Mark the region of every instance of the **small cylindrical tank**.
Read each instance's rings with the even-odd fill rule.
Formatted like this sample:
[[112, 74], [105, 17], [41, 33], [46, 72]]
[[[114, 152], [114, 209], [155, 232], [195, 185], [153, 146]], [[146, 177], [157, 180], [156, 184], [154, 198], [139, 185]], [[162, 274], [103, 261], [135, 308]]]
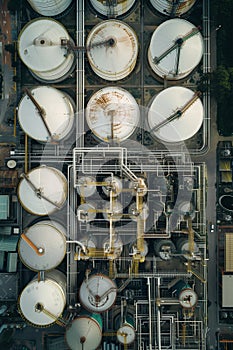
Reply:
[[154, 32], [151, 39], [148, 51], [148, 58], [150, 66], [155, 73], [160, 77], [169, 80], [176, 80], [184, 78], [189, 75], [200, 62], [202, 58], [204, 50], [204, 45], [202, 36], [198, 29], [191, 23], [182, 19], [171, 19], [164, 22], [157, 27]]
[[89, 277], [82, 282], [79, 292], [79, 298], [81, 303], [83, 307], [92, 312], [100, 313], [106, 311], [111, 308], [115, 301], [117, 293], [117, 286], [109, 277], [102, 274], [96, 274]]
[[20, 181], [18, 187], [18, 197], [21, 204], [25, 210], [32, 214], [38, 215], [40, 216], [44, 215], [48, 215], [62, 208], [65, 203], [67, 196], [67, 180], [63, 173], [56, 168], [42, 165], [29, 171]]
[[[23, 236], [21, 235], [18, 245], [18, 249], [20, 258], [23, 263], [29, 268], [36, 271], [41, 271], [50, 270], [58, 266], [62, 261], [65, 255], [66, 251], [66, 231], [64, 227], [57, 222], [49, 220], [43, 220], [45, 221], [40, 221], [26, 229]], [[30, 242], [33, 244], [34, 248], [31, 246]], [[24, 234], [26, 237], [26, 241], [24, 238]]]
[[[116, 235], [114, 235], [112, 247], [114, 251], [115, 252], [111, 252], [111, 255], [112, 257], [119, 258], [121, 255], [123, 248], [123, 243], [120, 237]], [[110, 252], [110, 239], [108, 236], [103, 242], [103, 248], [105, 253], [106, 253]]]
[[134, 342], [136, 335], [135, 327], [134, 324], [134, 320], [132, 316], [133, 315], [127, 314], [125, 320], [120, 324], [118, 329], [117, 332], [117, 340], [122, 344], [130, 344]]
[[71, 350], [91, 350], [96, 349], [99, 347], [102, 337], [102, 330], [103, 324], [100, 314], [88, 313], [90, 312], [86, 311], [79, 316], [73, 320], [71, 324], [67, 327], [65, 336], [68, 345]]
[[86, 249], [95, 249], [97, 246], [97, 240], [95, 236], [91, 235], [87, 236], [85, 236], [79, 239], [82, 244], [86, 247], [88, 248]]
[[[143, 248], [140, 252], [141, 256], [143, 257], [147, 256], [148, 252], [149, 252], [149, 248], [148, 244], [146, 240], [143, 240]], [[134, 242], [129, 245], [129, 253], [131, 256], [137, 253], [139, 253], [137, 247], [137, 242]]]
[[33, 325], [37, 327], [45, 327], [50, 325], [54, 323], [61, 315], [64, 309], [66, 302], [66, 278], [64, 274], [57, 270], [53, 270], [45, 272], [45, 276], [44, 280], [38, 281], [38, 276], [36, 275], [32, 281], [28, 283], [21, 293], [19, 297], [19, 309], [24, 318]]
[[106, 196], [110, 197], [111, 194], [113, 196], [111, 197], [116, 197], [121, 193], [122, 189], [122, 180], [119, 178], [115, 176], [112, 177], [110, 176], [106, 178], [102, 181], [105, 183], [102, 187], [103, 191]]
[[140, 117], [140, 113], [138, 105], [133, 96], [125, 89], [118, 87], [107, 87], [98, 91], [92, 96], [88, 102], [86, 110], [86, 120], [90, 129], [98, 139], [108, 142], [114, 139], [119, 141], [123, 141], [131, 136], [139, 123]]
[[178, 253], [183, 255], [188, 259], [192, 258], [192, 253], [195, 254], [197, 254], [199, 251], [199, 249], [196, 243], [197, 242], [194, 242], [193, 251], [194, 252], [190, 252], [190, 246], [188, 238], [182, 237], [176, 241], [177, 254]]
[[129, 189], [133, 190], [132, 191], [132, 195], [137, 196], [135, 195], [144, 196], [146, 195], [148, 190], [147, 187], [145, 180], [142, 178], [138, 178], [138, 181], [132, 182], [132, 180], [129, 184]]
[[73, 0], [45, 0], [47, 1], [41, 0], [27, 0], [30, 4], [33, 9], [40, 14], [47, 17], [56, 16], [60, 14], [66, 10], [70, 5], [72, 1]]
[[39, 114], [38, 110], [35, 105], [29, 97], [26, 94], [21, 100], [18, 107], [18, 117], [20, 125], [26, 134], [27, 134], [32, 138], [38, 141], [42, 142], [59, 141], [67, 137], [71, 132], [74, 122], [75, 107], [74, 102], [69, 95], [55, 88], [47, 86], [41, 86], [32, 89], [30, 93], [43, 110], [43, 116]]
[[78, 177], [77, 187], [77, 191], [80, 196], [84, 198], [92, 196], [96, 191], [96, 187], [95, 182], [96, 184], [96, 180], [94, 177], [90, 176], [83, 176], [79, 178]]
[[128, 212], [130, 217], [133, 221], [137, 221], [138, 216], [141, 220], [147, 220], [147, 219], [149, 215], [149, 208], [147, 204], [145, 203], [144, 202], [142, 208], [141, 212], [136, 210], [138, 209], [137, 208], [136, 203], [132, 203], [129, 207]]
[[172, 17], [177, 17], [182, 15], [189, 11], [196, 1], [197, 0], [176, 0], [178, 1], [170, 0], [150, 0], [150, 2], [155, 9], [162, 14]]
[[231, 195], [222, 195], [219, 199], [219, 203], [222, 208], [228, 211], [232, 212], [233, 210], [233, 196]]
[[97, 211], [96, 204], [93, 202], [88, 202], [81, 204], [77, 209], [77, 216], [78, 220], [82, 222], [86, 222], [86, 223], [94, 220], [96, 216], [96, 209]]
[[156, 255], [162, 259], [163, 260], [171, 260], [172, 258], [172, 254], [174, 254], [176, 250], [176, 248], [174, 244], [171, 240], [167, 240], [163, 239], [165, 240], [155, 240], [154, 243], [154, 248]]
[[195, 216], [194, 206], [192, 202], [188, 201], [184, 201], [179, 205], [178, 209], [180, 214], [185, 217], [186, 216], [188, 216], [191, 217], [193, 220]]
[[132, 72], [136, 64], [138, 53], [138, 42], [136, 34], [132, 28], [122, 21], [114, 20], [105, 20], [96, 25], [91, 31], [88, 36], [86, 46], [87, 44], [87, 54], [89, 62], [94, 72], [103, 79], [110, 81], [116, 81], [125, 78]]
[[121, 0], [109, 2], [110, 1], [96, 0], [90, 0], [90, 2], [93, 8], [99, 13], [104, 16], [110, 17], [117, 17], [123, 15], [130, 10], [136, 1], [137, 0]]
[[192, 308], [195, 306], [198, 300], [198, 298], [196, 292], [191, 288], [189, 284], [182, 280], [181, 280], [175, 284], [172, 288], [173, 294], [174, 296], [178, 297], [180, 304], [182, 307], [187, 309]]
[[38, 18], [27, 23], [21, 31], [18, 38], [18, 49], [19, 55], [24, 64], [28, 67], [32, 74], [39, 80], [45, 82], [52, 83], [61, 81], [68, 77], [75, 64], [74, 53], [66, 47], [62, 46], [61, 39], [72, 42], [72, 40], [62, 24], [52, 19], [42, 18]]
[[120, 220], [122, 216], [123, 212], [123, 208], [122, 204], [118, 201], [113, 200], [112, 205], [111, 206], [111, 202], [107, 201], [103, 207], [103, 211], [102, 214], [105, 220], [109, 221], [111, 219], [115, 222]]
[[150, 105], [148, 113], [148, 121], [149, 129], [152, 135], [164, 142], [172, 142], [172, 143], [184, 141], [194, 136], [198, 131], [203, 123], [204, 115], [204, 110], [202, 102], [191, 89], [179, 86], [173, 86], [175, 87], [170, 87], [162, 91], [154, 97]]

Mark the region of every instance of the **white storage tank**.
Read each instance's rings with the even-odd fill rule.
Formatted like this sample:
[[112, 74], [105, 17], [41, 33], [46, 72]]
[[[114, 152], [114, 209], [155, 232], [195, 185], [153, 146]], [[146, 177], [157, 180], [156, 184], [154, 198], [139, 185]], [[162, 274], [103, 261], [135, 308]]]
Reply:
[[162, 91], [154, 97], [150, 105], [148, 113], [148, 121], [149, 129], [152, 135], [164, 142], [170, 142], [174, 143], [186, 140], [194, 136], [198, 131], [203, 123], [204, 115], [204, 110], [202, 102], [196, 93], [195, 93], [190, 89], [179, 86], [173, 86], [175, 87], [170, 87]]
[[139, 123], [140, 117], [140, 112], [138, 104], [132, 95], [125, 89], [117, 87], [106, 87], [96, 92], [89, 100], [86, 109], [86, 119], [88, 126], [97, 138], [103, 141], [108, 142], [114, 139], [118, 141], [122, 141], [130, 137]]
[[18, 245], [18, 250], [21, 261], [30, 269], [37, 271], [44, 271], [53, 269], [59, 265], [64, 258], [66, 251], [66, 231], [64, 227], [59, 223], [55, 221], [48, 220], [40, 221], [26, 229], [20, 237]]
[[182, 15], [189, 11], [192, 7], [196, 1], [197, 0], [176, 0], [178, 1], [170, 0], [150, 0], [150, 2], [155, 9], [162, 14], [165, 15], [172, 17], [177, 17]]
[[121, 219], [123, 212], [123, 208], [122, 204], [118, 201], [115, 200], [111, 202], [107, 201], [103, 207], [103, 211], [102, 214], [105, 220], [110, 221], [111, 218], [113, 222], [119, 221]]
[[77, 217], [80, 222], [87, 223], [94, 220], [96, 216], [97, 210], [96, 204], [93, 202], [87, 202], [78, 206], [77, 211]]
[[118, 329], [117, 332], [117, 340], [122, 344], [126, 345], [130, 344], [134, 342], [136, 337], [135, 323], [133, 317], [133, 315], [129, 314], [127, 314], [126, 319], [120, 324]]
[[[122, 240], [119, 236], [115, 235], [114, 234], [113, 243], [112, 241], [112, 246], [113, 252], [111, 252], [111, 257], [118, 258], [120, 257], [123, 250], [123, 244]], [[110, 237], [107, 237], [103, 242], [103, 248], [105, 253], [109, 253], [111, 251], [110, 246]]]
[[27, 66], [35, 78], [41, 81], [51, 83], [61, 81], [68, 77], [71, 71], [74, 67], [75, 61], [74, 53], [66, 47], [61, 45], [61, 39], [72, 41], [67, 31], [62, 24], [53, 19], [39, 18], [28, 22], [21, 31], [18, 37], [18, 49], [19, 55], [24, 64]]
[[21, 100], [18, 107], [18, 118], [21, 127], [27, 135], [36, 140], [42, 142], [56, 142], [60, 141], [68, 136], [72, 130], [74, 122], [75, 106], [74, 102], [69, 95], [55, 88], [47, 86], [41, 86], [32, 89], [31, 91], [27, 90], [26, 95]]
[[66, 279], [65, 275], [61, 272], [57, 270], [53, 270], [48, 272], [45, 272], [45, 276], [44, 280], [38, 281], [38, 276], [36, 275], [31, 282], [28, 283], [21, 293], [19, 297], [19, 311], [28, 322], [33, 325], [37, 327], [46, 327], [52, 325], [61, 316], [65, 306], [66, 302]]
[[122, 181], [119, 177], [113, 176], [108, 176], [110, 177], [105, 178], [103, 182], [106, 183], [102, 187], [104, 194], [109, 197], [111, 196], [113, 197], [117, 197], [122, 191]]
[[90, 0], [90, 2], [93, 8], [99, 13], [104, 16], [109, 17], [109, 16], [113, 17], [117, 17], [123, 15], [130, 10], [136, 1], [137, 0], [120, 0], [112, 1], [94, 0]]
[[136, 203], [132, 203], [129, 207], [128, 211], [129, 215], [132, 220], [137, 222], [137, 218], [139, 217], [142, 220], [146, 221], [149, 215], [149, 209], [148, 205], [144, 202], [142, 206], [142, 210], [140, 211], [137, 210], [137, 206]]
[[200, 62], [202, 58], [204, 50], [204, 44], [202, 36], [198, 29], [191, 23], [183, 19], [171, 19], [164, 22], [157, 27], [152, 35], [148, 51], [148, 58], [151, 69], [160, 77], [169, 80], [176, 80], [184, 78], [189, 75]]
[[182, 280], [180, 280], [172, 287], [173, 295], [177, 297], [178, 297], [180, 305], [184, 308], [187, 309], [191, 309], [195, 307], [198, 301], [198, 297], [195, 291], [190, 286], [188, 283]]
[[60, 14], [66, 10], [70, 5], [72, 2], [72, 0], [27, 0], [33, 9], [40, 14], [47, 17], [56, 16]]
[[108, 276], [101, 274], [96, 274], [89, 277], [82, 282], [79, 292], [79, 296], [80, 302], [84, 308], [92, 312], [101, 313], [106, 311], [111, 308], [115, 301], [117, 293], [117, 287], [115, 283]]
[[35, 168], [31, 170], [26, 174], [24, 174], [18, 185], [18, 197], [21, 204], [25, 210], [32, 214], [41, 216], [44, 215], [48, 215], [62, 208], [65, 203], [67, 196], [67, 180], [63, 173], [56, 168], [42, 165], [42, 166]]
[[87, 48], [87, 56], [90, 64], [94, 72], [103, 79], [110, 81], [116, 81], [127, 77], [133, 70], [136, 64], [138, 53], [138, 40], [136, 34], [132, 28], [124, 22], [116, 20], [105, 20], [96, 25], [89, 33], [86, 44]]
[[67, 327], [65, 337], [66, 337], [66, 341], [68, 345], [71, 350], [90, 350], [97, 349], [101, 343], [103, 323], [100, 314], [88, 313], [90, 312], [86, 311], [79, 316], [73, 320], [71, 324]]
[[146, 184], [145, 179], [139, 177], [137, 181], [133, 182], [131, 181], [129, 184], [129, 189], [130, 189], [133, 196], [135, 196], [137, 195], [141, 197], [146, 195], [148, 191], [147, 185]]
[[77, 192], [79, 195], [80, 196], [84, 198], [89, 197], [95, 194], [96, 190], [96, 180], [94, 177], [90, 176], [82, 176], [78, 178], [77, 187]]

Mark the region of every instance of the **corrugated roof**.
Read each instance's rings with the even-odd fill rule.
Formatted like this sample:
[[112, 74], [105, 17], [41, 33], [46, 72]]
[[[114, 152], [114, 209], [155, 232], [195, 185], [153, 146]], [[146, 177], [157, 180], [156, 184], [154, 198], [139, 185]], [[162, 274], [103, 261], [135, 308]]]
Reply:
[[2, 271], [4, 267], [5, 252], [4, 251], [0, 251], [0, 271]]
[[7, 219], [9, 216], [9, 196], [7, 195], [0, 195], [0, 220], [7, 220]]
[[230, 171], [225, 171], [220, 173], [221, 177], [221, 182], [227, 183], [231, 183], [232, 181], [232, 172]]
[[11, 235], [12, 229], [12, 227], [10, 226], [2, 226], [4, 227], [0, 227], [0, 235]]
[[17, 264], [18, 254], [13, 252], [9, 253], [8, 252], [7, 261], [7, 272], [16, 272], [17, 270]]
[[0, 251], [16, 251], [18, 241], [19, 237], [16, 235], [6, 236], [0, 235]]
[[225, 271], [228, 272], [233, 272], [233, 233], [225, 233]]
[[233, 275], [223, 275], [222, 278], [222, 306], [225, 307], [233, 307], [233, 292], [232, 294], [233, 286]]

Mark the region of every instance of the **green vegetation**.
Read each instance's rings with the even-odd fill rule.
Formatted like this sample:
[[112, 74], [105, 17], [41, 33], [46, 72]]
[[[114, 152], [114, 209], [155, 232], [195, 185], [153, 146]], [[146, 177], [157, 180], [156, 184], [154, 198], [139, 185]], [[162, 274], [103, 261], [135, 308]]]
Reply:
[[213, 95], [215, 96], [218, 104], [217, 115], [218, 128], [220, 135], [229, 136], [233, 134], [233, 56], [232, 43], [233, 21], [232, 22], [233, 14], [233, 0], [214, 0], [211, 1], [212, 11], [212, 15], [216, 26], [217, 44], [217, 62], [218, 66], [214, 73], [213, 73], [211, 86]]

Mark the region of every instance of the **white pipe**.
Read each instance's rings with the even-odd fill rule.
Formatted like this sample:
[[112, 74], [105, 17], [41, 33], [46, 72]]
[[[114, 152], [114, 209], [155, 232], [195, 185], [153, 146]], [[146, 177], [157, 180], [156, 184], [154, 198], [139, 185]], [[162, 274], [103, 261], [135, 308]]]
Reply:
[[[161, 350], [161, 332], [160, 321], [161, 323], [160, 318], [161, 320], [160, 308], [158, 304], [157, 306], [157, 338], [158, 346], [158, 350]], [[159, 299], [160, 297], [160, 278], [157, 278], [157, 295]]]
[[68, 243], [73, 243], [79, 245], [82, 249], [85, 255], [86, 253], [86, 248], [84, 244], [79, 241], [75, 240], [69, 240], [65, 242]]
[[148, 292], [149, 314], [149, 349], [152, 350], [152, 318], [151, 301], [151, 297], [150, 282], [150, 278], [147, 278]]

